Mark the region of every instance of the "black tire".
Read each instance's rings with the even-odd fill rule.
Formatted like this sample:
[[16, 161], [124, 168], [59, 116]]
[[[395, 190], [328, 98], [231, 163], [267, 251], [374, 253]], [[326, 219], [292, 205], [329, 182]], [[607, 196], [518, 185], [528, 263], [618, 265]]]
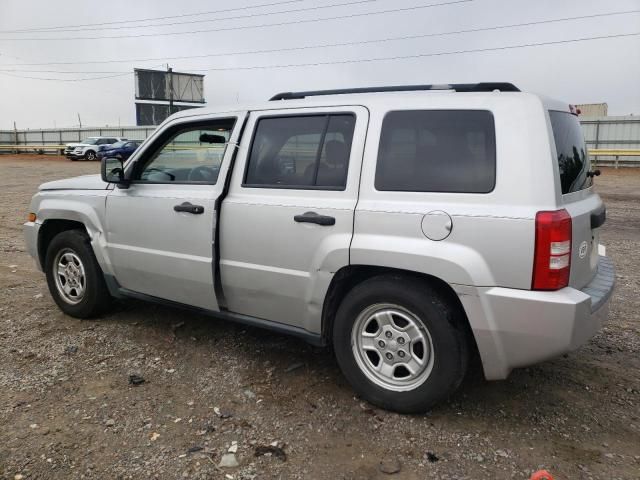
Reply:
[[92, 150], [88, 150], [85, 154], [84, 156], [85, 160], [91, 161], [96, 160], [97, 157], [96, 152], [95, 152]]
[[[107, 310], [111, 302], [111, 298], [106, 285], [102, 271], [96, 259], [87, 234], [80, 230], [68, 230], [60, 233], [53, 238], [47, 248], [45, 260], [45, 272], [49, 290], [55, 302], [64, 313], [77, 318], [91, 318], [99, 315]], [[64, 253], [73, 253], [79, 260], [84, 270], [84, 293], [77, 303], [73, 304], [66, 300], [60, 291], [55, 277], [57, 268], [58, 258]]]
[[[447, 398], [458, 388], [466, 373], [469, 355], [469, 342], [463, 314], [432, 286], [422, 279], [403, 275], [384, 275], [369, 279], [357, 285], [346, 295], [337, 311], [333, 328], [333, 343], [337, 361], [343, 373], [356, 392], [365, 400], [382, 408], [402, 413], [422, 413]], [[405, 391], [396, 391], [376, 383], [367, 376], [366, 368], [359, 365], [353, 346], [352, 330], [361, 313], [369, 311], [382, 304], [396, 305], [422, 322], [430, 337], [433, 350], [430, 372], [422, 374], [428, 376], [413, 388]], [[403, 350], [410, 350], [403, 355], [411, 356], [413, 347], [405, 345]], [[394, 346], [402, 348], [398, 339]], [[387, 350], [380, 349], [380, 355]], [[399, 370], [393, 370], [393, 376]]]

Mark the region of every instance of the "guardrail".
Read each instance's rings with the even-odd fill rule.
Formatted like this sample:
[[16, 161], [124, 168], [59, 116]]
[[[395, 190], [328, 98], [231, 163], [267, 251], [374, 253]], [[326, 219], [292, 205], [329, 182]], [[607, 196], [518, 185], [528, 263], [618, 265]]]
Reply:
[[[63, 154], [63, 150], [67, 147], [64, 145], [22, 145], [0, 144], [0, 152], [5, 151], [9, 151], [10, 153], [31, 152], [39, 154], [42, 154], [46, 151], [60, 151], [60, 154]], [[225, 145], [221, 144], [214, 144], [210, 145], [170, 145], [164, 148], [171, 150], [200, 150], [223, 149]]]
[[22, 145], [4, 144], [0, 144], [0, 152], [9, 151], [10, 153], [31, 152], [41, 154], [47, 151], [59, 151], [62, 155], [62, 151], [65, 149], [65, 145]]
[[[589, 149], [589, 154], [591, 158], [591, 162], [593, 166], [609, 166], [613, 165], [617, 170], [621, 166], [640, 166], [640, 158], [635, 158], [631, 160], [620, 160], [620, 157], [640, 157], [640, 149]], [[613, 160], [609, 159], [602, 159], [598, 157], [613, 157]]]
[[[589, 149], [589, 154], [591, 158], [591, 162], [593, 166], [613, 166], [617, 169], [621, 166], [640, 166], [640, 149]], [[62, 155], [65, 145], [52, 144], [46, 145], [22, 145], [0, 144], [0, 152], [7, 151], [11, 153], [30, 152], [42, 154], [46, 151], [57, 151]], [[168, 147], [175, 149], [184, 149], [185, 147], [175, 146], [177, 147]], [[216, 147], [209, 146], [199, 148], [212, 149]], [[625, 161], [624, 157], [632, 157], [633, 159]], [[186, 147], [194, 150], [199, 147]], [[605, 159], [598, 157], [610, 157]]]

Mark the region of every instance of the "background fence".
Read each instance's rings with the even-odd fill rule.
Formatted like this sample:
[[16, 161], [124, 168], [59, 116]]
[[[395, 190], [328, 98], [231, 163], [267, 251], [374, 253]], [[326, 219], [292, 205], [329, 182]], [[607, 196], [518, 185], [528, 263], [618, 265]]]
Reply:
[[[132, 140], [144, 140], [157, 128], [154, 126], [145, 127], [129, 126], [124, 127], [87, 127], [81, 128], [59, 129], [13, 130], [0, 130], [0, 153], [12, 151], [8, 146], [33, 147], [33, 151], [43, 150], [49, 153], [57, 152], [58, 148], [66, 143], [79, 142], [88, 137], [98, 136], [122, 137]], [[21, 148], [22, 152], [27, 149]]]
[[[602, 165], [640, 166], [640, 117], [632, 116], [608, 116], [604, 117], [580, 117], [587, 145], [591, 152], [595, 164]], [[144, 140], [156, 129], [152, 126], [146, 127], [124, 126], [126, 127], [107, 127], [99, 128], [93, 127], [62, 129], [22, 130], [0, 130], [0, 153], [14, 151], [7, 146], [19, 146], [21, 151], [44, 151], [52, 153], [57, 152], [60, 146], [66, 143], [78, 142], [85, 138], [92, 136], [107, 136], [122, 137], [132, 140]]]
[[[587, 145], [591, 152], [592, 162], [601, 165], [640, 166], [640, 117], [634, 116], [608, 116], [604, 117], [584, 117], [580, 119]], [[609, 155], [606, 153], [614, 153]]]

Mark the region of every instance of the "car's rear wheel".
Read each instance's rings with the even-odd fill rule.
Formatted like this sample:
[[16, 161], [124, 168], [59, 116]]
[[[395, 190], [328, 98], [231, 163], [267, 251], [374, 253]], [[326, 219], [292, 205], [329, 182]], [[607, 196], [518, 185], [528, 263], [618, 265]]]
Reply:
[[91, 150], [90, 150], [85, 153], [85, 159], [91, 161], [95, 160], [97, 158], [95, 152]]
[[333, 343], [338, 362], [347, 380], [364, 399], [378, 406], [403, 413], [424, 412], [456, 391], [466, 373], [469, 349], [466, 331], [459, 311], [428, 283], [410, 276], [386, 275], [367, 280], [353, 288], [344, 299], [337, 311], [333, 332]]
[[62, 232], [54, 237], [47, 248], [45, 263], [45, 271], [49, 290], [54, 300], [61, 310], [67, 314], [79, 318], [90, 318], [98, 315], [107, 309], [111, 300], [102, 272], [93, 252], [89, 239], [85, 233], [79, 230], [71, 230]]

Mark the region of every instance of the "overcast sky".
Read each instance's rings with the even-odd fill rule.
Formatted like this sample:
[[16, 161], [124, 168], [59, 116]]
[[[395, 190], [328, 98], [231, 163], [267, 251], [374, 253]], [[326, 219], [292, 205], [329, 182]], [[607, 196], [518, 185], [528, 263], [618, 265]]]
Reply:
[[[640, 0], [509, 0], [472, 0], [425, 8], [411, 7], [449, 3], [456, 0], [303, 0], [242, 0], [231, 2], [199, 0], [168, 1], [162, 0], [67, 0], [55, 3], [49, 0], [0, 0], [0, 129], [21, 128], [77, 126], [77, 112], [81, 115], [83, 125], [135, 125], [134, 86], [133, 67], [160, 68], [168, 61], [175, 71], [206, 70], [205, 93], [208, 106], [265, 100], [278, 91], [336, 88], [355, 86], [492, 81], [510, 81], [523, 90], [540, 93], [572, 103], [608, 103], [610, 115], [640, 114], [640, 35], [520, 48], [437, 55], [432, 54], [551, 42], [634, 33], [640, 33], [640, 12], [585, 19], [438, 36], [432, 34], [640, 9]], [[219, 54], [354, 42], [358, 44], [299, 50], [190, 59], [166, 59], [172, 57]], [[126, 75], [107, 79], [67, 82], [21, 78], [26, 77], [75, 79], [121, 74]], [[7, 32], [51, 26], [87, 29], [76, 31]], [[238, 69], [246, 67], [320, 63], [343, 63], [281, 68]], [[166, 19], [85, 27], [81, 25], [167, 17]], [[265, 27], [250, 26], [326, 18], [335, 19]], [[156, 60], [95, 64], [81, 62], [151, 58]], [[343, 61], [406, 56], [421, 56], [401, 59], [347, 63]], [[159, 36], [155, 34], [217, 29], [209, 32]], [[362, 16], [349, 15], [395, 9], [409, 10]], [[145, 34], [149, 37], [100, 39], [99, 37]], [[25, 63], [79, 62], [71, 65], [24, 65]], [[141, 26], [176, 22], [196, 22], [162, 27]], [[369, 41], [423, 35], [417, 38], [379, 42]]]

